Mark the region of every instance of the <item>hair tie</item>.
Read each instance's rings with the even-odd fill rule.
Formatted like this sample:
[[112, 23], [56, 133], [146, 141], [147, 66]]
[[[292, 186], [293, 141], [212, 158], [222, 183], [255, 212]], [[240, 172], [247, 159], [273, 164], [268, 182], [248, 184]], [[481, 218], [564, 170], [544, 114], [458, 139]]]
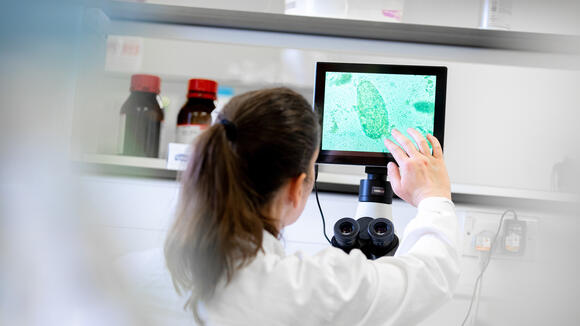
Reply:
[[234, 142], [237, 138], [237, 129], [236, 125], [232, 122], [224, 118], [219, 121], [219, 123], [223, 125], [226, 133], [226, 137], [228, 140]]

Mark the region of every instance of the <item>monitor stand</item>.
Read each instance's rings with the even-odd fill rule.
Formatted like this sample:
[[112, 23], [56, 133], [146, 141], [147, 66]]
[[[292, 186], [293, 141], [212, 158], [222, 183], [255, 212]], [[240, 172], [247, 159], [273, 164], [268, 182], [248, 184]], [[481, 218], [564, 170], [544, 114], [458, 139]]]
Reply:
[[355, 216], [355, 220], [362, 217], [381, 218], [389, 219], [392, 223], [392, 202], [393, 192], [390, 184], [387, 180], [387, 167], [372, 167], [366, 166], [365, 171], [367, 178], [360, 180], [359, 191], [359, 198]]

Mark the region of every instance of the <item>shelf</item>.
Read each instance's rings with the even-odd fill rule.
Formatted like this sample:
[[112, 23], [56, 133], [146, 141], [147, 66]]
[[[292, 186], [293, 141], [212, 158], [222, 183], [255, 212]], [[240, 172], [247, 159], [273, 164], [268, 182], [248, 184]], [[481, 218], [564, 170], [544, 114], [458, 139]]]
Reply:
[[107, 165], [112, 165], [130, 167], [144, 168], [153, 169], [166, 169], [167, 161], [164, 159], [143, 157], [139, 157], [116, 155], [90, 154], [84, 154], [82, 160], [83, 162], [87, 163]]
[[167, 5], [136, 3], [120, 1], [107, 1], [102, 9], [110, 19], [120, 21], [129, 21], [211, 27], [257, 31], [327, 36], [347, 38], [392, 41], [481, 48], [570, 54], [580, 54], [580, 36], [479, 29], [383, 22], [288, 15], [280, 14], [201, 8]]
[[[159, 178], [176, 179], [178, 171], [166, 169], [167, 162], [165, 159], [95, 154], [84, 154], [81, 159], [75, 162], [80, 168], [80, 172], [87, 172], [96, 174], [133, 176]], [[458, 199], [463, 202], [468, 201], [473, 201], [473, 197], [503, 200], [504, 204], [508, 201], [532, 201], [540, 203], [551, 202], [549, 203], [569, 205], [580, 202], [580, 195], [573, 194], [534, 190], [504, 188], [476, 185], [452, 184], [451, 188], [454, 199]], [[317, 181], [320, 190], [358, 194], [358, 188], [360, 181], [364, 176], [344, 173], [319, 172]]]
[[[580, 199], [578, 195], [545, 191], [518, 189], [513, 189], [497, 187], [475, 185], [457, 184], [452, 184], [451, 189], [453, 194], [466, 195], [472, 195], [490, 197], [495, 197], [517, 199], [559, 202], [564, 203], [571, 203], [578, 202]], [[347, 189], [358, 188], [359, 183], [363, 176], [359, 175], [341, 174], [320, 172], [318, 176], [318, 182], [343, 186]]]
[[482, 196], [495, 197], [519, 199], [528, 199], [542, 201], [548, 201], [560, 203], [575, 203], [579, 202], [580, 198], [578, 195], [571, 194], [537, 190], [515, 189], [477, 185], [455, 184], [451, 184], [452, 193], [476, 195]]
[[96, 154], [84, 154], [78, 159], [73, 160], [74, 165], [78, 168], [79, 172], [84, 173], [97, 174], [130, 176], [155, 178], [174, 179], [177, 177], [177, 171], [167, 169], [167, 162], [165, 159], [116, 155]]

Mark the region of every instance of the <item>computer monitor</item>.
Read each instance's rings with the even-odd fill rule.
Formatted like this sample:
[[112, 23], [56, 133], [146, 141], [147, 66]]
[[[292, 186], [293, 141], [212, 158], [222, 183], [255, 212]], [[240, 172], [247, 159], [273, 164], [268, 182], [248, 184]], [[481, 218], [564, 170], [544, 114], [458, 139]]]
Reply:
[[432, 133], [443, 146], [445, 114], [445, 104], [447, 67], [318, 62], [316, 66], [316, 73], [314, 99], [314, 108], [319, 114], [322, 131], [320, 151], [317, 163], [365, 165], [370, 166], [386, 166], [389, 161], [395, 161], [384, 145], [384, 138], [392, 139], [391, 131], [394, 127], [410, 138], [406, 130], [412, 126], [423, 134]]

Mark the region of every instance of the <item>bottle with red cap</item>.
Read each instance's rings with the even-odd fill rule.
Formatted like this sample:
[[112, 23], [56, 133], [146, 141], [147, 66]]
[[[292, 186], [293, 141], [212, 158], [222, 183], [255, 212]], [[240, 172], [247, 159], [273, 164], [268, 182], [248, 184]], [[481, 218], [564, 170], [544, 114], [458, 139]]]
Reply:
[[215, 108], [214, 102], [217, 98], [218, 83], [212, 80], [202, 79], [191, 79], [189, 82], [187, 101], [181, 109], [178, 115], [177, 121], [176, 142], [180, 143], [191, 144], [193, 141], [201, 132], [209, 127], [211, 123], [211, 113]]
[[121, 153], [125, 155], [149, 157], [158, 157], [159, 151], [159, 144], [161, 123], [164, 119], [164, 115], [159, 98], [161, 80], [158, 76], [142, 74], [136, 74], [131, 77], [131, 94], [121, 108], [121, 116], [120, 125], [121, 127], [120, 138]]

